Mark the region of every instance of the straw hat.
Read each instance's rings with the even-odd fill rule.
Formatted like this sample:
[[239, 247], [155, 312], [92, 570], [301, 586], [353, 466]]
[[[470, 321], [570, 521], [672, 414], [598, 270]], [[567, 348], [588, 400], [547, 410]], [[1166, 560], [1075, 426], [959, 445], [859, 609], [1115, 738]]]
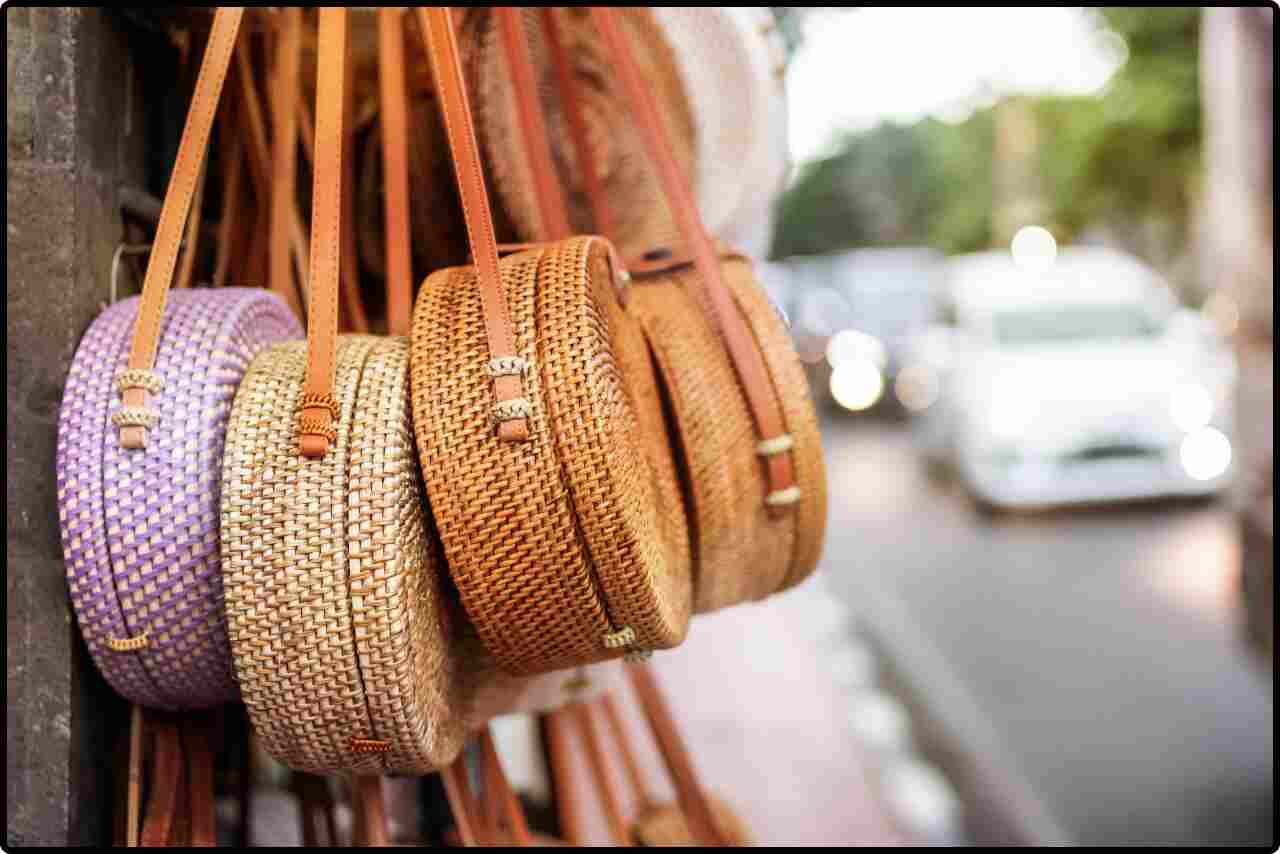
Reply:
[[771, 203], [782, 188], [789, 166], [786, 131], [787, 115], [783, 77], [784, 49], [772, 12], [762, 7], [659, 7], [652, 13], [674, 54], [695, 121], [697, 141], [696, 193], [704, 223], [710, 233], [752, 257], [762, 257], [768, 251], [772, 228]]

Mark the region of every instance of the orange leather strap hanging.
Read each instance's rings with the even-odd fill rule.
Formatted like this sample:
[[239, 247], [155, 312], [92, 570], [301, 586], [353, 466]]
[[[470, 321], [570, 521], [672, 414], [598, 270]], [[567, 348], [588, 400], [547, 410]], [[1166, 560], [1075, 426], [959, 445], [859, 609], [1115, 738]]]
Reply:
[[410, 331], [413, 292], [409, 224], [408, 131], [408, 100], [406, 76], [404, 34], [401, 21], [402, 9], [381, 6], [377, 13], [379, 78], [382, 107], [382, 135], [384, 167], [385, 238], [387, 289], [387, 320], [389, 334], [406, 336]]
[[[483, 311], [492, 370], [495, 403], [499, 407], [530, 403], [525, 399], [523, 372], [507, 369], [524, 362], [515, 351], [513, 334], [504, 291], [498, 269], [498, 256], [491, 211], [484, 181], [450, 10], [444, 7], [418, 8], [441, 101], [471, 249]], [[528, 420], [522, 416], [499, 421], [497, 434], [502, 441], [526, 441], [529, 437]]]
[[600, 794], [606, 816], [614, 842], [621, 846], [630, 846], [632, 841], [630, 828], [623, 814], [618, 792], [610, 775], [606, 755], [592, 711], [591, 703], [576, 703], [570, 707], [577, 718], [580, 733], [587, 750], [587, 755], [593, 779]]
[[[764, 446], [788, 442], [778, 395], [753, 335], [722, 277], [718, 255], [702, 224], [687, 181], [671, 151], [661, 116], [618, 23], [616, 9], [592, 6], [591, 16], [615, 63], [622, 86], [631, 102], [642, 138], [700, 276], [710, 314], [723, 339], [748, 403], [761, 442]], [[794, 501], [796, 486], [792, 452], [788, 450], [764, 456], [769, 491], [766, 500], [772, 512], [780, 512], [789, 506], [785, 501]]]
[[690, 756], [660, 689], [648, 665], [642, 664], [624, 665], [660, 751], [665, 765], [677, 791], [677, 796], [695, 837], [705, 844], [725, 845], [708, 799], [699, 781]]
[[572, 234], [566, 204], [552, 157], [542, 110], [538, 98], [534, 70], [527, 37], [523, 27], [522, 10], [516, 7], [493, 7], [516, 97], [515, 101], [523, 147], [526, 154], [525, 165], [531, 175], [539, 208], [540, 230], [539, 240], [567, 239]]
[[[561, 39], [554, 7], [545, 7], [540, 12], [540, 19], [551, 58], [562, 106], [567, 119], [572, 143], [584, 184], [586, 197], [591, 210], [595, 230], [606, 236], [615, 235], [615, 220], [611, 211], [590, 144], [585, 115], [573, 77], [572, 67]], [[527, 94], [522, 95], [518, 92], [517, 97], [529, 98]]]
[[296, 199], [298, 124], [295, 100], [299, 91], [302, 48], [303, 11], [298, 7], [281, 7], [274, 70], [271, 76], [271, 105], [273, 118], [271, 160], [272, 168], [270, 230], [270, 289], [285, 299], [297, 316], [302, 317], [302, 306], [294, 280], [292, 265], [293, 223]]
[[580, 847], [585, 844], [581, 803], [574, 774], [569, 738], [571, 722], [567, 708], [560, 707], [542, 715], [543, 731], [550, 774], [552, 778], [559, 834], [569, 846]]
[[[154, 386], [155, 376], [152, 371], [167, 294], [172, 281], [179, 245], [206, 154], [209, 137], [244, 10], [236, 7], [222, 7], [217, 10], [161, 214], [149, 260], [129, 355], [127, 372], [120, 377], [123, 408], [146, 410], [149, 392]], [[148, 427], [134, 424], [120, 426], [119, 441], [123, 448], [145, 447]]]
[[465, 847], [474, 847], [477, 843], [474, 803], [466, 768], [465, 755], [461, 755], [451, 764], [439, 771], [454, 820], [459, 839]]
[[333, 392], [336, 364], [341, 197], [346, 75], [347, 10], [342, 7], [325, 7], [319, 10], [317, 92], [313, 202], [308, 307], [307, 361], [299, 422], [299, 448], [304, 457], [322, 457], [335, 439], [336, 404]]
[[[495, 803], [500, 806], [510, 827], [511, 836], [509, 840], [496, 837], [490, 839], [489, 844], [512, 844], [523, 847], [530, 846], [530, 836], [523, 810], [516, 795], [507, 778], [494, 744], [489, 727], [484, 727], [478, 737], [486, 798], [492, 795]], [[490, 829], [497, 830], [496, 825]]]
[[383, 778], [378, 775], [354, 775], [351, 779], [351, 792], [353, 812], [352, 845], [360, 847], [387, 847], [391, 845], [383, 784]]

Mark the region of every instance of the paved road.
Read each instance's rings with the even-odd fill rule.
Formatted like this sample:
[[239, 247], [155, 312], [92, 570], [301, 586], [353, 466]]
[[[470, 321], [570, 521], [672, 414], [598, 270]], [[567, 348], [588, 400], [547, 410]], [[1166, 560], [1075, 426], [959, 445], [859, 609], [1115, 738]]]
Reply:
[[975, 514], [954, 485], [933, 481], [919, 467], [905, 429], [891, 422], [835, 420], [823, 429], [831, 482], [831, 515], [826, 566], [829, 587], [856, 608], [885, 595], [897, 601], [977, 705], [1015, 763], [1057, 820], [1077, 842], [1239, 842], [1259, 844], [1273, 839], [1273, 710], [1271, 681], [1256, 668], [1239, 643], [1234, 568], [1236, 546], [1227, 511], [1215, 504], [1162, 504], [1035, 515], [985, 522]]

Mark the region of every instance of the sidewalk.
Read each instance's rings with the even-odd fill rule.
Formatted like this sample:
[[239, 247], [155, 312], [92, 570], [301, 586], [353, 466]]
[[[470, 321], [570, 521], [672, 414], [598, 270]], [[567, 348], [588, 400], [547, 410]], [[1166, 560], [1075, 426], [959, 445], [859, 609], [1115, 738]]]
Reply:
[[652, 661], [706, 786], [731, 802], [750, 828], [756, 841], [764, 843], [901, 843], [908, 840], [893, 826], [873, 784], [871, 758], [847, 726], [850, 703], [829, 675], [833, 636], [840, 632], [826, 594], [816, 578], [806, 585], [760, 604], [746, 605], [694, 619], [687, 642], [676, 650], [655, 655]]

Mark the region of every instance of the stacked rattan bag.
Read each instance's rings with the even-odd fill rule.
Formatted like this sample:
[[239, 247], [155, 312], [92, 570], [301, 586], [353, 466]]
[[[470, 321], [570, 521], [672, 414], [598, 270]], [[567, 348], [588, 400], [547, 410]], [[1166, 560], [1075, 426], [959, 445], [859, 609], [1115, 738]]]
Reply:
[[[626, 311], [641, 323], [671, 412], [692, 535], [695, 611], [703, 612], [765, 597], [802, 581], [817, 565], [825, 524], [826, 483], [816, 419], [800, 364], [784, 322], [755, 281], [747, 259], [708, 239], [667, 129], [670, 124], [646, 85], [616, 11], [597, 7], [590, 13], [616, 74], [614, 96], [630, 104], [653, 171], [671, 204], [680, 241], [648, 247], [627, 262], [633, 280]], [[578, 163], [586, 169], [581, 183], [598, 191], [587, 193], [594, 221], [608, 233], [618, 219], [616, 201], [591, 173], [600, 159], [587, 136], [572, 137]], [[561, 112], [571, 117], [583, 111], [580, 88], [570, 75], [557, 86]], [[553, 44], [563, 15], [558, 10], [544, 9], [539, 12]], [[527, 79], [518, 101], [536, 108], [543, 102]]]

